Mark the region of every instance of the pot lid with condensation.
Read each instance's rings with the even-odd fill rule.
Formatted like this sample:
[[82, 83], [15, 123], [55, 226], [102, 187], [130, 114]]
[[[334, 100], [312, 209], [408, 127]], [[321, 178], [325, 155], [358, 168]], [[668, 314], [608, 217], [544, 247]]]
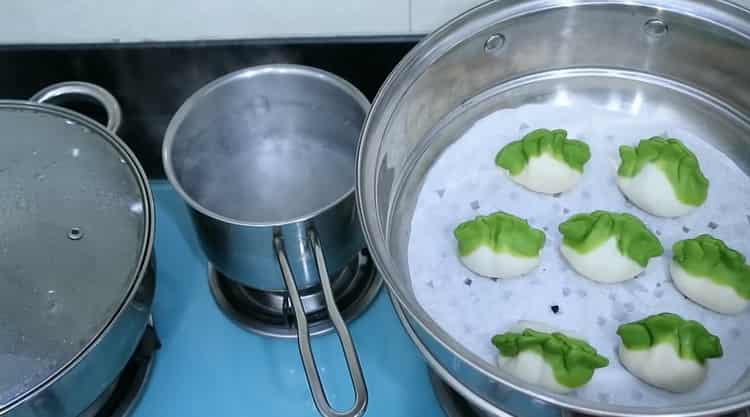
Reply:
[[97, 123], [74, 112], [54, 106], [18, 101], [0, 101], [0, 413], [64, 373], [78, 362], [107, 330], [132, 295], [150, 257], [153, 228], [153, 211], [150, 194], [142, 169], [132, 154], [113, 133]]

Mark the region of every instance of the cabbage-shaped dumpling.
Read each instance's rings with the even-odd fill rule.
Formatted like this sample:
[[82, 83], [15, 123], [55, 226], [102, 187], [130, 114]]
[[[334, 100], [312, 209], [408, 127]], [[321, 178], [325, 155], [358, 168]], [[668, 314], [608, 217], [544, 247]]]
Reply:
[[676, 314], [662, 313], [638, 321], [622, 325], [618, 329], [617, 333], [621, 339], [619, 350], [620, 361], [629, 372], [643, 381], [654, 386], [677, 393], [690, 391], [700, 385], [705, 379], [707, 372], [707, 359], [721, 357], [723, 353], [719, 338], [711, 334], [698, 322], [685, 320]]
[[526, 382], [543, 387], [555, 393], [567, 393], [586, 384], [592, 379], [595, 369], [606, 367], [609, 363], [608, 358], [598, 355], [595, 349], [584, 341], [554, 330], [549, 326], [526, 322], [520, 322], [511, 331], [493, 336], [492, 342], [499, 351], [497, 359], [498, 366]]
[[543, 232], [528, 225], [526, 221], [510, 214], [502, 212], [498, 212], [485, 216], [478, 216], [474, 219], [461, 224], [455, 229], [454, 234], [458, 244], [458, 253], [461, 261], [465, 266], [479, 275], [495, 278], [511, 278], [523, 275], [535, 268], [539, 263], [540, 252], [545, 242], [545, 236]]
[[704, 203], [707, 197], [709, 182], [703, 174], [696, 156], [679, 140], [659, 137], [641, 140], [636, 147], [621, 146], [619, 150], [621, 160], [616, 181], [620, 189], [629, 200], [645, 211], [656, 216], [667, 217], [678, 217], [689, 213]]
[[728, 247], [724, 242], [709, 235], [704, 234], [692, 239], [688, 239], [676, 242], [673, 247], [673, 258], [670, 270], [675, 287], [687, 297], [699, 304], [707, 308], [723, 314], [738, 314], [747, 308], [750, 303], [750, 267], [746, 263], [745, 257], [740, 253]]
[[620, 282], [634, 277], [644, 270], [651, 258], [659, 256], [663, 253], [663, 248], [657, 237], [635, 216], [625, 213], [615, 213], [604, 211], [595, 211], [589, 214], [576, 214], [558, 226], [563, 237], [560, 250], [572, 268], [585, 277], [598, 282], [607, 283]]
[[584, 165], [590, 158], [590, 151], [588, 145], [581, 141], [567, 138], [567, 131], [560, 129], [556, 130], [538, 129], [527, 134], [520, 140], [512, 142], [501, 149], [496, 156], [495, 163], [506, 170], [512, 180], [530, 190], [542, 193], [553, 194], [569, 190], [577, 183], [582, 174]]

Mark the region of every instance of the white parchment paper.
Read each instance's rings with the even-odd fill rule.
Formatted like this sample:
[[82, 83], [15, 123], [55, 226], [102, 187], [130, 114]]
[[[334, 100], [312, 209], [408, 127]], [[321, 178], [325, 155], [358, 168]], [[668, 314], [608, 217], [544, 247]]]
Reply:
[[[409, 264], [413, 287], [419, 302], [446, 331], [472, 351], [494, 365], [496, 350], [489, 340], [493, 335], [504, 331], [518, 320], [537, 320], [564, 329], [574, 330], [610, 359], [610, 366], [597, 371], [592, 382], [572, 395], [590, 400], [622, 405], [655, 406], [699, 402], [750, 386], [750, 314], [726, 316], [711, 312], [685, 299], [672, 285], [668, 271], [672, 245], [677, 241], [704, 233], [710, 233], [750, 257], [750, 179], [725, 155], [691, 132], [670, 123], [669, 114], [653, 114], [646, 120], [588, 105], [577, 105], [571, 108], [542, 105], [528, 105], [515, 109], [500, 110], [479, 121], [443, 153], [428, 173], [419, 196], [411, 226]], [[723, 358], [710, 361], [707, 381], [697, 390], [687, 394], [673, 394], [650, 387], [629, 374], [619, 363], [616, 352], [619, 339], [615, 332], [620, 324], [666, 311], [699, 321], [720, 337], [725, 351]], [[617, 149], [620, 144], [634, 145], [639, 139], [664, 134], [683, 140], [697, 155], [704, 173], [711, 183], [707, 202], [694, 213], [676, 220], [653, 217], [626, 202], [613, 180], [619, 159]], [[642, 219], [659, 237], [665, 249], [664, 257], [651, 260], [644, 275], [622, 284], [608, 285], [598, 284], [577, 275], [566, 263], [558, 251], [560, 236], [556, 226], [573, 214], [599, 209], [631, 213]], [[500, 209], [527, 219], [531, 225], [544, 230], [547, 238], [539, 268], [524, 278], [495, 281], [478, 276], [463, 267], [457, 257], [453, 230], [462, 221]], [[541, 127], [567, 129], [570, 137], [588, 141], [593, 157], [586, 166], [583, 178], [574, 190], [556, 197], [533, 193], [512, 182], [494, 163], [494, 156], [500, 148], [530, 131]], [[560, 307], [558, 314], [552, 313], [552, 305]]]

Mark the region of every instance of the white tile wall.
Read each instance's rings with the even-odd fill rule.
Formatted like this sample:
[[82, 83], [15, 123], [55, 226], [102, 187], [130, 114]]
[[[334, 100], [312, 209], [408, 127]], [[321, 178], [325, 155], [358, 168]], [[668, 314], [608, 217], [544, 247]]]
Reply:
[[[425, 34], [462, 12], [483, 2], [483, 0], [0, 0], [0, 44], [45, 43], [127, 42], [321, 36]], [[750, 0], [734, 0], [749, 7]]]
[[484, 3], [484, 0], [411, 0], [411, 28], [414, 33], [428, 33], [454, 17], [475, 6]]
[[123, 42], [251, 38], [305, 36], [396, 34], [409, 34], [409, 0], [0, 0], [0, 44], [19, 43], [111, 42], [115, 40]]

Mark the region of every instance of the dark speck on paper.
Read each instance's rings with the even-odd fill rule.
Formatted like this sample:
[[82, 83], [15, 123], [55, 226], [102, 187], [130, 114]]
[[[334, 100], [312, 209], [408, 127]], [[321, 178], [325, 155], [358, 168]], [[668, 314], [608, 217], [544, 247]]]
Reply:
[[557, 305], [554, 305], [550, 306], [551, 311], [555, 314], [558, 314], [560, 311], [560, 307]]
[[656, 287], [661, 287], [662, 283], [661, 284], [660, 282], [656, 284]]
[[750, 222], [750, 215], [746, 215], [746, 217], [749, 224]]
[[473, 281], [469, 278], [467, 278], [464, 280], [464, 284], [468, 286], [471, 286]]
[[566, 208], [563, 208], [563, 214], [567, 214], [570, 213], [570, 209]]
[[431, 280], [427, 282], [427, 286], [431, 288], [434, 288], [434, 282]]
[[470, 207], [474, 210], [478, 210], [480, 208], [480, 204], [478, 200], [475, 200], [470, 203]]
[[657, 236], [661, 236], [661, 232], [660, 230], [656, 230], [655, 233]]
[[490, 277], [490, 280], [496, 283], [497, 282], [500, 280], [496, 277]]
[[436, 190], [437, 195], [441, 198], [444, 196], [446, 190], [444, 189], [438, 189], [440, 190]]
[[[554, 199], [555, 198], [559, 198], [562, 194], [561, 192], [559, 193], [557, 193], [553, 194]], [[750, 222], [750, 216], [748, 216], [749, 220]]]
[[519, 131], [522, 131], [530, 127], [527, 123], [522, 123], [519, 127]]
[[719, 225], [716, 223], [712, 221], [708, 223], [708, 227], [713, 230], [717, 229]]
[[562, 292], [563, 296], [567, 297], [568, 296], [569, 296], [571, 292], [570, 288], [566, 288], [568, 287], [564, 288], [563, 287]]
[[685, 226], [684, 227], [683, 225], [682, 230], [684, 233], [688, 233], [690, 232], [690, 228], [689, 228]]
[[597, 319], [597, 323], [599, 326], [603, 326], [605, 325], [607, 321], [605, 317], [599, 316]]

